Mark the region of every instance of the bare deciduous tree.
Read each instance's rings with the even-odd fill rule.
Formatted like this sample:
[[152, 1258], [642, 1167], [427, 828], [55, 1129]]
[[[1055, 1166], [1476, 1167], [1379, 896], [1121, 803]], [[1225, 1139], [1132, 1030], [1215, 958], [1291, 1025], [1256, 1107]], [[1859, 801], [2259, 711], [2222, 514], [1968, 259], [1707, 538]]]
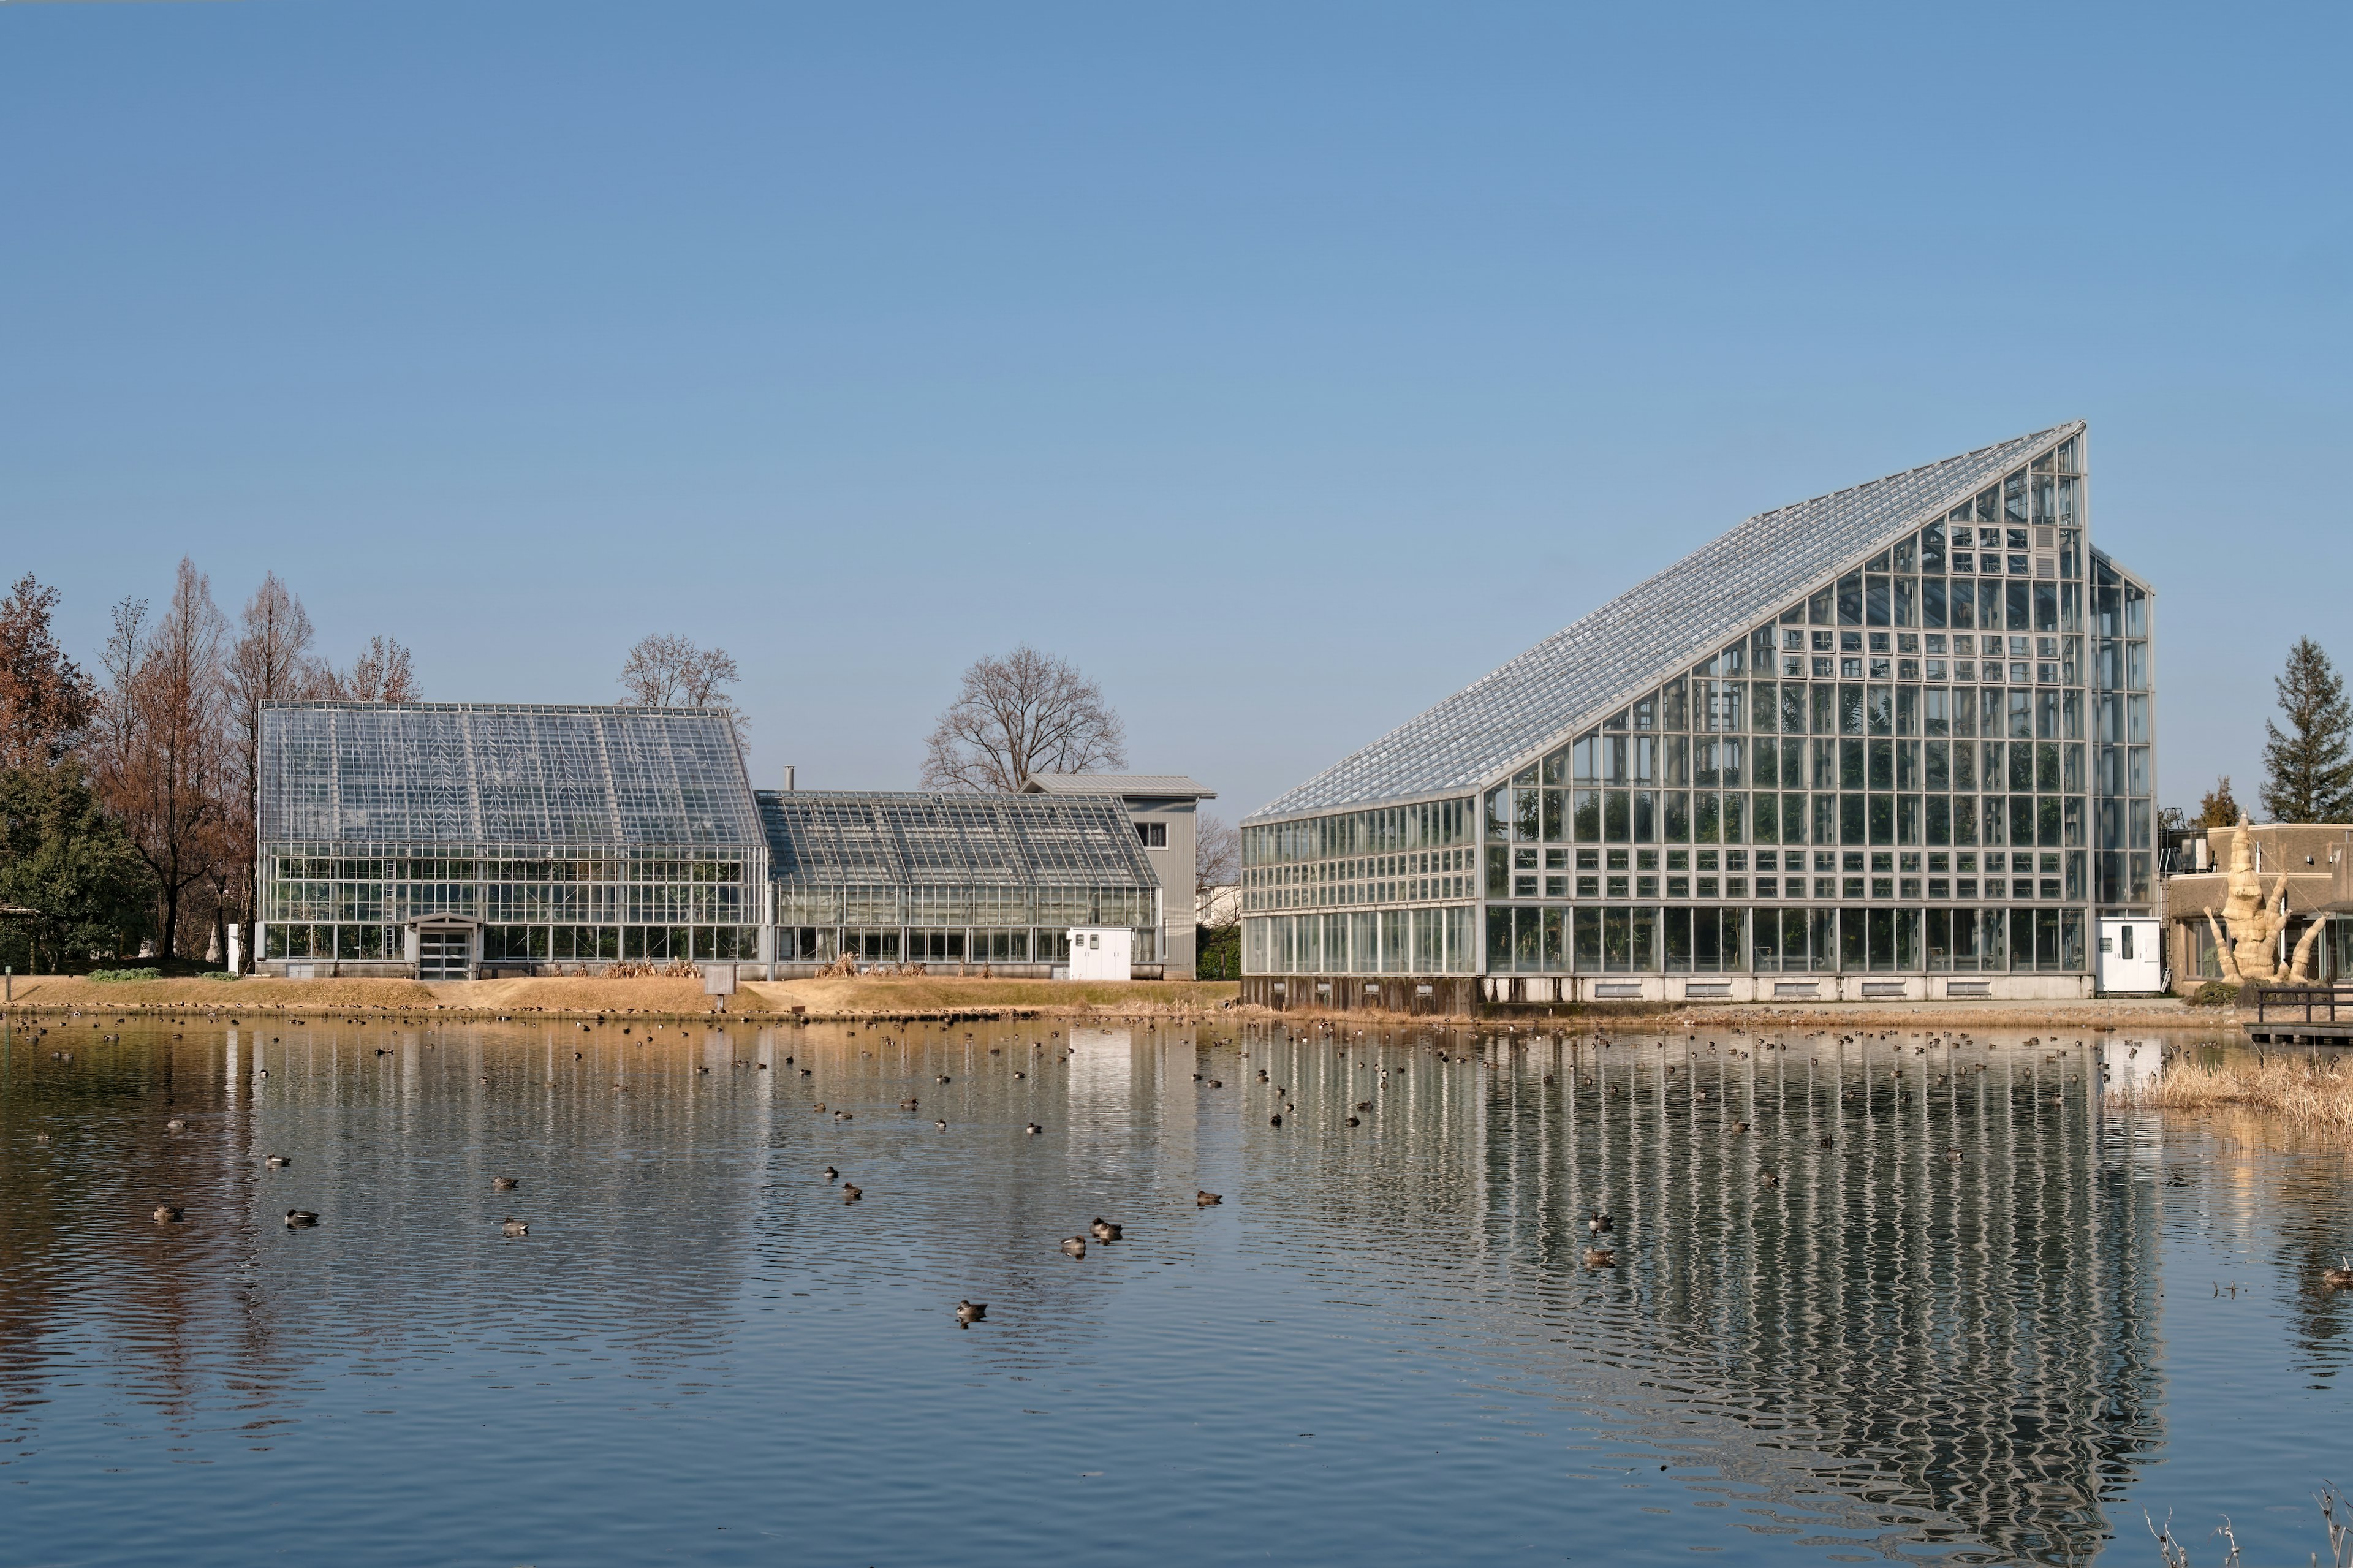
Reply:
[[1208, 948], [1221, 942], [1229, 932], [1239, 931], [1241, 904], [1236, 887], [1240, 876], [1241, 836], [1236, 827], [1212, 814], [1201, 813], [1196, 820], [1195, 921], [1206, 933], [1203, 962], [1222, 974], [1223, 963], [1207, 956]]
[[960, 693], [928, 738], [921, 782], [924, 788], [975, 793], [1018, 791], [1034, 773], [1079, 772], [1125, 766], [1124, 727], [1097, 686], [1066, 661], [1022, 644], [1002, 658], [981, 658], [965, 670]]
[[[1217, 816], [1202, 812], [1196, 820], [1196, 895], [1205, 910], [1208, 908], [1208, 900], [1219, 889], [1231, 888], [1240, 881], [1241, 838], [1239, 829]], [[1221, 919], [1204, 922], [1218, 924], [1229, 923]]]
[[327, 671], [321, 694], [343, 700], [375, 702], [413, 702], [421, 700], [421, 689], [413, 674], [411, 651], [390, 637], [373, 636], [366, 648], [357, 657], [350, 671], [340, 675]]
[[18, 580], [0, 605], [0, 769], [52, 765], [73, 748], [90, 719], [96, 695], [92, 681], [66, 656], [55, 638], [51, 617], [59, 595], [27, 574]]
[[729, 695], [723, 688], [740, 677], [735, 660], [721, 647], [700, 648], [686, 637], [655, 633], [641, 639], [629, 651], [618, 681], [629, 694], [628, 700], [638, 706], [728, 706]]
[[311, 652], [315, 629], [301, 602], [274, 573], [269, 573], [241, 609], [237, 634], [225, 661], [224, 684], [238, 775], [228, 800], [235, 812], [226, 835], [230, 851], [214, 878], [216, 925], [225, 922], [231, 910], [249, 923], [251, 917], [255, 828], [258, 816], [259, 735], [262, 706], [266, 701], [326, 696], [335, 678]]
[[727, 686], [740, 678], [736, 661], [722, 647], [701, 648], [685, 637], [650, 633], [631, 647], [619, 678], [629, 704], [649, 707], [687, 706], [718, 709], [729, 718], [742, 749], [748, 721], [736, 706]]
[[118, 605], [104, 659], [110, 684], [102, 697], [93, 747], [101, 792], [154, 878], [159, 906], [160, 953], [175, 956], [182, 901], [189, 889], [207, 879], [227, 849], [227, 815], [222, 807], [228, 780], [221, 765], [227, 704], [222, 666], [227, 624], [211, 598], [207, 579], [184, 557], [168, 610], [150, 626], [145, 602], [128, 600]]

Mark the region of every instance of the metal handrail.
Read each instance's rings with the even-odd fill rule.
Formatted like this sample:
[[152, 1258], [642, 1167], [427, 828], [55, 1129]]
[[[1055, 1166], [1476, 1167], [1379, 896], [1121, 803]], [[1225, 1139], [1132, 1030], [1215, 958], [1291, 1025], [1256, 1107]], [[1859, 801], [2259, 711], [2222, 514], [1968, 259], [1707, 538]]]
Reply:
[[[2319, 985], [2301, 987], [2253, 987], [2258, 1022], [2269, 1022], [2268, 1010], [2276, 1005], [2286, 1015], [2300, 1011], [2302, 1022], [2337, 1022], [2339, 1002], [2346, 1005], [2348, 1015], [2353, 1015], [2353, 985]], [[2316, 1016], [2316, 1003], [2325, 1010]]]

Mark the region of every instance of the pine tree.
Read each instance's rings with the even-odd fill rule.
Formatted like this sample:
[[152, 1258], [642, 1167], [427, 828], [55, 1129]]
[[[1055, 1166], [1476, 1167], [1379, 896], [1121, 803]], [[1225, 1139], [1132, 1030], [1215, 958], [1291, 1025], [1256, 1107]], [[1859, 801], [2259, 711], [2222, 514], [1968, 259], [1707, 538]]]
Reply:
[[2193, 825], [2200, 828], [2208, 828], [2234, 826], [2240, 815], [2240, 808], [2233, 795], [2230, 776], [2224, 773], [2219, 777], [2215, 789], [2201, 797], [2199, 815]]
[[2262, 807], [2273, 821], [2285, 823], [2343, 823], [2353, 819], [2353, 760], [2348, 760], [2348, 739], [2353, 739], [2353, 709], [2348, 709], [2342, 682], [2322, 648], [2308, 638], [2300, 638], [2289, 653], [2284, 671], [2274, 682], [2288, 731], [2267, 721], [2263, 757], [2269, 775], [2261, 794]]

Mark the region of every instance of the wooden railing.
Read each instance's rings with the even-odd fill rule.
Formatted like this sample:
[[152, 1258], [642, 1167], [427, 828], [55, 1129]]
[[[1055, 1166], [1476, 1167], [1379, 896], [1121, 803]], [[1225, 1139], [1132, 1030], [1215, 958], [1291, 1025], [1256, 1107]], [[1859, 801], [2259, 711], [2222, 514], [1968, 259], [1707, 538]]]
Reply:
[[2308, 987], [2250, 987], [2256, 1006], [2257, 1023], [2300, 1021], [2309, 1023], [2353, 1022], [2353, 986], [2316, 986]]

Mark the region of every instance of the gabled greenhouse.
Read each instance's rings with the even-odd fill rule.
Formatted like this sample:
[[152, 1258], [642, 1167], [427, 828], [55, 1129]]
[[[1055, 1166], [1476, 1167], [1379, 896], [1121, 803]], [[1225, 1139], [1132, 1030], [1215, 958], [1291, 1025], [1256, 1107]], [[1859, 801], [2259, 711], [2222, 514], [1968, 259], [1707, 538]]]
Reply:
[[771, 977], [804, 973], [843, 956], [870, 963], [982, 963], [1044, 975], [1065, 959], [1072, 926], [1129, 926], [1139, 974], [1158, 973], [1162, 889], [1123, 800], [1113, 795], [753, 792], [728, 716], [715, 709], [271, 702], [262, 712], [257, 960], [276, 972], [443, 977], [592, 971], [617, 963], [728, 964]]
[[1126, 810], [1115, 796], [792, 792], [758, 795], [774, 868], [779, 963], [827, 963], [845, 954], [871, 963], [976, 963], [1016, 967], [1067, 963], [1068, 931], [1074, 926], [1131, 926], [1135, 963], [1156, 966], [1162, 890]]
[[1244, 823], [1245, 996], [1271, 1005], [1451, 1006], [1484, 1002], [2083, 994], [2094, 986], [2099, 920], [2148, 915], [2153, 901], [2150, 590], [2091, 545], [2084, 426], [2073, 422], [1757, 516], [1272, 803]]
[[717, 710], [445, 703], [269, 702], [262, 712], [257, 958], [301, 965], [332, 963], [340, 973], [395, 973], [453, 978], [483, 965], [756, 958], [766, 904], [766, 846], [729, 720]]

